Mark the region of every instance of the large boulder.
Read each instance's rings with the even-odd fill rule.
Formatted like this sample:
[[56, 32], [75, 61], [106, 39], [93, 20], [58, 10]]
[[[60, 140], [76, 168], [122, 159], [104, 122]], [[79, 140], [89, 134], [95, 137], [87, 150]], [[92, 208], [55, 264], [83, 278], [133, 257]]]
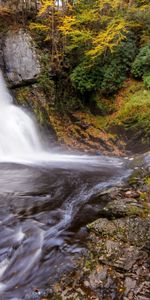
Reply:
[[25, 11], [34, 10], [36, 11], [37, 10], [39, 6], [41, 1], [39, 0], [0, 0], [0, 6], [10, 9], [11, 9], [11, 12]]
[[11, 30], [6, 34], [3, 45], [3, 55], [6, 75], [11, 85], [18, 85], [26, 82], [30, 82], [34, 81], [36, 77], [40, 72], [40, 65], [36, 51], [35, 45], [29, 33], [23, 29], [19, 29], [18, 31], [13, 31]]

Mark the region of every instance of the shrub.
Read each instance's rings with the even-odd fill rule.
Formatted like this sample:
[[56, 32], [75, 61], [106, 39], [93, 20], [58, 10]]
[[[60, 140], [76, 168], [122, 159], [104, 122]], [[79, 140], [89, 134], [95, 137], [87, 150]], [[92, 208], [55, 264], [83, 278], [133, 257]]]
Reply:
[[72, 82], [73, 86], [83, 94], [88, 91], [88, 92], [96, 89], [101, 87], [102, 75], [101, 69], [100, 67], [95, 65], [91, 67], [89, 67], [87, 63], [83, 62], [84, 63], [79, 64], [73, 71], [70, 77]]
[[115, 61], [111, 61], [113, 62], [109, 65], [106, 65], [104, 69], [104, 75], [103, 80], [101, 86], [102, 93], [106, 95], [115, 93], [122, 85], [123, 81], [125, 80], [126, 74], [126, 68], [120, 64], [116, 64], [118, 63]]
[[84, 61], [77, 66], [73, 71], [71, 75], [71, 79], [73, 86], [83, 94], [86, 92], [92, 92], [90, 91], [100, 90], [103, 94], [107, 95], [115, 93], [122, 85], [127, 73], [130, 69], [133, 61], [135, 57], [137, 51], [136, 42], [134, 36], [130, 33], [126, 40], [121, 43], [116, 52], [112, 53], [108, 52], [108, 53], [98, 58], [94, 61], [90, 62]]
[[148, 74], [143, 76], [144, 86], [148, 89], [150, 89], [150, 73]]
[[136, 57], [132, 65], [132, 73], [134, 77], [139, 79], [143, 77], [141, 76], [148, 74], [150, 69], [150, 44], [149, 44], [146, 46], [141, 48], [139, 53]]
[[107, 63], [105, 63], [103, 71], [103, 79], [101, 87], [104, 94], [112, 94], [116, 92], [122, 85], [126, 77], [127, 72], [130, 70], [131, 66], [136, 54], [137, 50], [136, 41], [133, 34], [132, 36], [131, 32], [130, 35], [125, 39], [127, 40], [123, 41], [120, 47], [118, 47], [117, 51], [111, 55]]

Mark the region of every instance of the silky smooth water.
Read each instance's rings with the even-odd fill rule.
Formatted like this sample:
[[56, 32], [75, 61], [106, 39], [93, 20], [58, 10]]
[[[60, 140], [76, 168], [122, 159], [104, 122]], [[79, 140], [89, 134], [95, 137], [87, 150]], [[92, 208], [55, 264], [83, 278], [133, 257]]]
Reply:
[[46, 151], [41, 140], [40, 140], [37, 128], [30, 115], [12, 103], [12, 99], [7, 89], [1, 74], [0, 75], [0, 299], [7, 300], [41, 299], [40, 291], [48, 287], [59, 278], [59, 275], [73, 267], [74, 257], [84, 250], [83, 233], [85, 224], [95, 219], [99, 214], [99, 210], [105, 206], [106, 202], [101, 200], [100, 196], [101, 192], [113, 186], [120, 185], [123, 180], [129, 175], [130, 171], [127, 166], [128, 162], [123, 159], [101, 156], [70, 155], [54, 153]]
[[7, 89], [1, 72], [0, 73], [0, 156], [1, 160], [9, 158], [10, 160], [16, 157], [24, 157], [28, 155], [39, 153], [42, 149], [42, 147], [39, 139], [37, 130], [36, 126], [30, 116], [20, 108], [12, 104], [12, 98]]

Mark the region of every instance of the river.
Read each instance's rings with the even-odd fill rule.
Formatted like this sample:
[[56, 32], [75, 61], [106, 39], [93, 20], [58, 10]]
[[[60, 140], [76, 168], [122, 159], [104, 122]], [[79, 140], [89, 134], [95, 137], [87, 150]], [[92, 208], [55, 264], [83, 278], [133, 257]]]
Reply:
[[107, 204], [100, 199], [101, 192], [111, 187], [120, 185], [130, 174], [129, 161], [123, 158], [107, 157], [102, 155], [98, 156], [77, 155], [51, 152], [45, 149], [40, 139], [37, 127], [31, 116], [18, 107], [13, 105], [12, 99], [5, 85], [2, 75], [0, 76], [0, 103], [1, 107], [0, 118], [0, 124], [1, 128], [0, 135], [0, 299], [4, 300], [41, 299], [34, 290], [39, 289], [44, 289], [57, 280], [62, 273], [72, 268], [75, 256], [84, 250], [84, 240], [86, 237], [86, 232], [85, 225], [97, 217], [100, 209]]

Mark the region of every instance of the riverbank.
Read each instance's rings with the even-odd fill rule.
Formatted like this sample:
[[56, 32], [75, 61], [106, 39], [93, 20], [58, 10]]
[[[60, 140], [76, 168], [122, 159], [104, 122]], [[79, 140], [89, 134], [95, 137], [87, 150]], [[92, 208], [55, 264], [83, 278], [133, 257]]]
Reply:
[[91, 299], [100, 300], [120, 299], [129, 300], [148, 300], [150, 291], [149, 286], [150, 279], [149, 274], [150, 255], [149, 251], [150, 241], [150, 168], [149, 163], [146, 165], [141, 164], [134, 172], [124, 187], [110, 189], [100, 197], [111, 198], [111, 201], [99, 213], [100, 218], [87, 226], [88, 234], [85, 246], [88, 250], [76, 260], [76, 268], [70, 273], [63, 275], [61, 281], [56, 283], [53, 287], [48, 297], [41, 298], [42, 300], [49, 299], [57, 300], [82, 299], [86, 300]]
[[131, 79], [124, 82], [124, 87], [116, 94], [115, 98], [109, 99], [101, 99], [101, 97], [97, 95], [97, 106], [101, 105], [105, 111], [98, 114], [93, 114], [91, 111], [84, 108], [73, 111], [65, 111], [56, 109], [54, 104], [46, 98], [40, 86], [37, 83], [31, 86], [15, 88], [14, 93], [19, 105], [31, 110], [35, 115], [39, 123], [49, 129], [50, 134], [52, 131], [58, 142], [58, 144], [65, 149], [85, 152], [99, 155], [102, 154], [108, 155], [123, 156], [130, 152], [131, 153], [145, 152], [149, 150], [150, 136], [149, 122], [150, 108], [150, 91], [146, 90], [142, 82]]

